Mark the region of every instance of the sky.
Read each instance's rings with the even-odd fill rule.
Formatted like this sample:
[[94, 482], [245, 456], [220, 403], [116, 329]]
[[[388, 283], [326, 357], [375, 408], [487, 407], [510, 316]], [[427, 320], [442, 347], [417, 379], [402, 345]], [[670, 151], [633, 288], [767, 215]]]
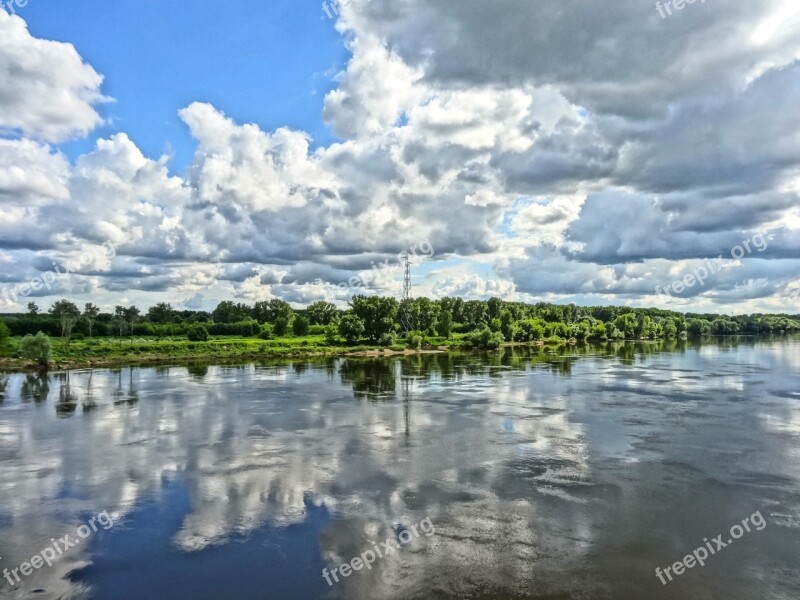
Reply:
[[683, 5], [632, 0], [598, 3], [582, 0], [348, 0], [331, 20], [320, 2], [308, 0], [159, 2], [155, 0], [3, 1], [0, 17], [0, 312], [20, 311], [33, 299], [44, 309], [61, 297], [110, 309], [119, 304], [146, 307], [165, 300], [177, 308], [210, 310], [222, 299], [248, 303], [279, 298], [298, 306], [325, 299], [343, 306], [353, 293], [399, 295], [403, 289], [400, 253], [412, 251], [413, 295], [605, 305], [654, 306], [697, 313], [800, 312], [800, 6], [793, 0], [718, 0]]

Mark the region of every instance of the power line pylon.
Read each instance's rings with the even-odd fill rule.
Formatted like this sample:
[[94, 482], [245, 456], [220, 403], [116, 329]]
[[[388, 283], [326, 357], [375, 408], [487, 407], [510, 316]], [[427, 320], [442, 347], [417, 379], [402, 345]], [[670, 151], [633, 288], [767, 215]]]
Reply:
[[405, 267], [404, 284], [403, 296], [403, 300], [411, 300], [411, 280], [410, 261], [407, 253], [404, 258]]

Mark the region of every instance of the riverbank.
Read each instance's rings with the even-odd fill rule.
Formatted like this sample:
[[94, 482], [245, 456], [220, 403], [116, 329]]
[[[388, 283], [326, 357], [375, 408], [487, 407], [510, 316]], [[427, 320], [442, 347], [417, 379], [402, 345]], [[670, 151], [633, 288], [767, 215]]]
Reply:
[[[184, 339], [140, 339], [118, 341], [107, 338], [92, 338], [73, 341], [67, 348], [58, 340], [52, 339], [53, 353], [48, 370], [60, 371], [89, 368], [104, 368], [182, 364], [198, 362], [263, 360], [289, 358], [310, 358], [326, 356], [337, 356], [372, 357], [444, 352], [465, 347], [462, 339], [431, 338], [429, 345], [419, 349], [414, 349], [399, 345], [386, 346], [364, 345], [351, 346], [327, 343], [323, 336], [305, 336], [263, 340], [256, 338], [230, 337], [213, 338], [205, 342], [190, 342]], [[13, 356], [13, 346], [8, 352], [11, 356], [0, 357], [0, 370], [11, 371], [37, 371], [43, 369], [34, 362]]]
[[[473, 349], [463, 336], [447, 338], [430, 338], [425, 346], [417, 349], [397, 344], [391, 346], [328, 344], [322, 335], [264, 340], [256, 338], [228, 337], [212, 338], [205, 342], [190, 342], [184, 339], [137, 339], [120, 341], [108, 338], [92, 338], [73, 341], [67, 349], [57, 338], [52, 338], [53, 354], [48, 371], [63, 371], [96, 368], [110, 368], [189, 365], [197, 363], [238, 363], [242, 362], [329, 357], [355, 357], [370, 358], [455, 352]], [[529, 342], [505, 342], [499, 349], [521, 347], [539, 348], [548, 347], [615, 345], [623, 346], [635, 343], [643, 344], [698, 345], [710, 341], [717, 343], [763, 336], [708, 336], [704, 338], [688, 340], [681, 337], [580, 342], [553, 338]], [[44, 369], [31, 361], [14, 356], [16, 340], [12, 340], [12, 344], [0, 358], [0, 371], [14, 372], [39, 371]]]

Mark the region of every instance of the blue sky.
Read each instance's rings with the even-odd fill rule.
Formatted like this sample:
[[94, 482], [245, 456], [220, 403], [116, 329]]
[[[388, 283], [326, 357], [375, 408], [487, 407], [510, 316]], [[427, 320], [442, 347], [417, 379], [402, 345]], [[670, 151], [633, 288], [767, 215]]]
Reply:
[[321, 117], [324, 95], [335, 86], [332, 76], [344, 68], [349, 55], [333, 21], [328, 19], [317, 0], [229, 0], [225, 2], [206, 0], [167, 2], [160, 0], [83, 0], [66, 4], [61, 0], [31, 0], [26, 7], [18, 10], [35, 37], [71, 42], [86, 61], [105, 77], [103, 92], [116, 100], [99, 109], [110, 123], [94, 131], [90, 137], [66, 144], [62, 147], [71, 158], [90, 150], [96, 139], [124, 130], [147, 156], [160, 156], [170, 147], [175, 156], [170, 165], [174, 172], [182, 172], [196, 147], [179, 115], [177, 111], [195, 101], [209, 102], [239, 123], [257, 123], [265, 131], [284, 126], [309, 132], [315, 145], [327, 145], [335, 138]]

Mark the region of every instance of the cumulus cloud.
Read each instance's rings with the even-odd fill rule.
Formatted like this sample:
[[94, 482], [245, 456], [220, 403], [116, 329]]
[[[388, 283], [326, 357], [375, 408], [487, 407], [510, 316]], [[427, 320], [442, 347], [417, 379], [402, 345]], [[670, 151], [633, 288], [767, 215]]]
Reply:
[[[299, 303], [321, 299], [339, 283], [425, 239], [436, 249], [436, 267], [426, 270], [419, 293], [586, 302], [664, 303], [653, 290], [762, 231], [772, 234], [768, 248], [725, 269], [705, 285], [673, 300], [693, 307], [798, 310], [791, 293], [800, 278], [800, 123], [797, 119], [800, 9], [785, 0], [730, 0], [722, 7], [698, 3], [666, 20], [649, 4], [627, 0], [599, 5], [579, 1], [466, 3], [454, 0], [373, 0], [345, 3], [337, 26], [352, 56], [324, 100], [322, 117], [342, 140], [313, 150], [308, 133], [283, 127], [269, 132], [254, 124], [238, 123], [214, 106], [196, 101], [178, 110], [198, 148], [185, 175], [170, 173], [167, 157], [146, 157], [124, 132], [97, 141], [95, 149], [71, 162], [52, 143], [86, 133], [99, 124], [100, 77], [70, 45], [31, 38], [22, 19], [0, 15], [0, 80], [11, 82], [0, 91], [0, 137], [0, 250], [12, 280], [35, 270], [37, 258], [61, 255], [84, 243], [114, 242], [119, 254], [105, 270], [75, 275], [73, 290], [128, 295], [146, 302], [166, 296], [198, 307], [229, 296], [251, 300], [278, 297]], [[369, 293], [399, 293], [400, 275], [389, 269], [374, 280]]]
[[23, 19], [0, 10], [0, 109], [0, 133], [19, 133], [46, 141], [54, 142], [85, 135], [103, 122], [95, 106], [106, 100], [100, 90], [103, 78], [90, 66], [84, 62], [72, 44], [39, 39], [31, 36]]

